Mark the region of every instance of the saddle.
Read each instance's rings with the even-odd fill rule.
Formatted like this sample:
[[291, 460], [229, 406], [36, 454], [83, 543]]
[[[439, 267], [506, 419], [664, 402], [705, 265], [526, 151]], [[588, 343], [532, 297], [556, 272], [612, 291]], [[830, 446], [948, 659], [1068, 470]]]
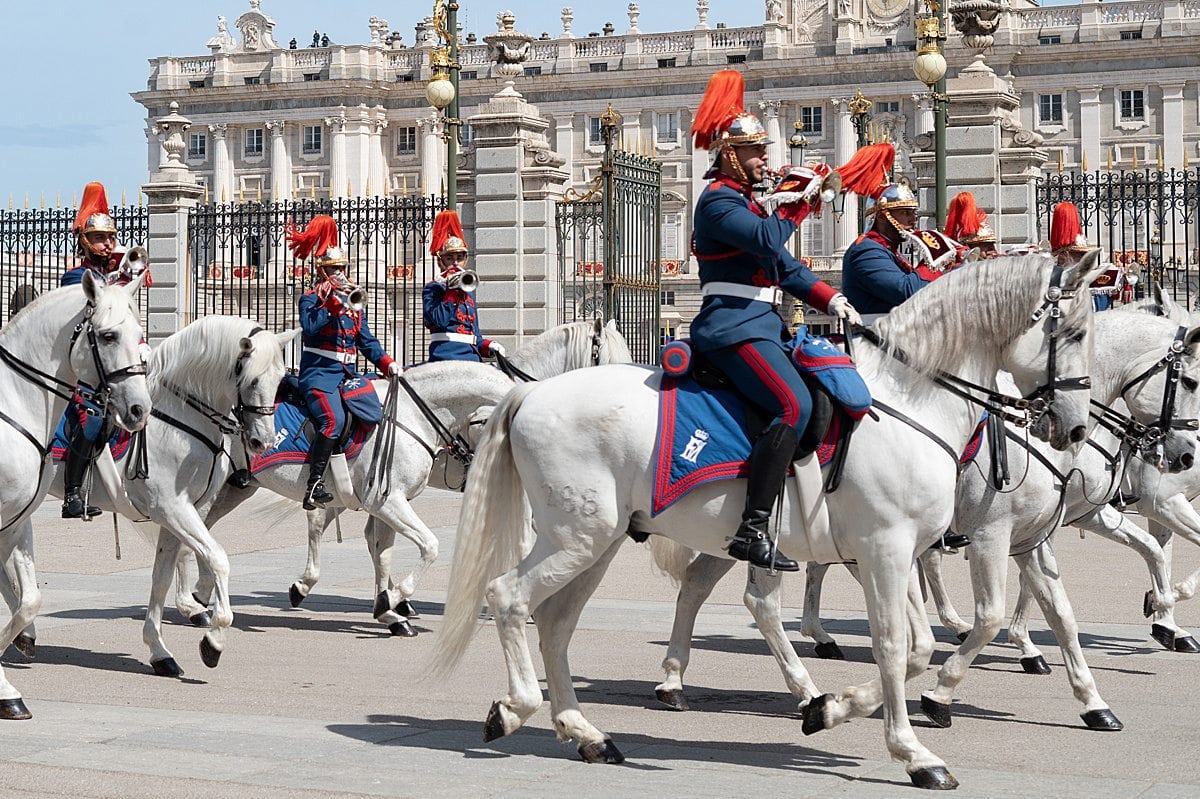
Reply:
[[[307, 418], [300, 430], [300, 434], [310, 446], [317, 436], [315, 421], [307, 412], [307, 403], [299, 384], [299, 378], [297, 373], [289, 371], [280, 383], [277, 391], [276, 402], [295, 406], [303, 411]], [[336, 443], [335, 453], [345, 453], [347, 444], [357, 431], [361, 431], [362, 437], [369, 437], [378, 423], [378, 418], [374, 421], [361, 412], [357, 413], [354, 403], [346, 402], [346, 398], [343, 394], [343, 407], [347, 416], [347, 421]]]

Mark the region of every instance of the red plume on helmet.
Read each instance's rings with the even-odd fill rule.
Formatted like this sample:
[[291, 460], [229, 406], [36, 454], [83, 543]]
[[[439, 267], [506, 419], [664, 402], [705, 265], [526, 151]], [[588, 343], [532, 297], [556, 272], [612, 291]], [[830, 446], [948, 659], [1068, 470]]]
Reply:
[[944, 232], [947, 237], [961, 242], [978, 234], [982, 223], [986, 220], [986, 214], [978, 209], [973, 194], [969, 192], [961, 192], [952, 199], [948, 208]]
[[885, 142], [866, 146], [859, 149], [846, 164], [836, 169], [842, 179], [842, 186], [844, 190], [861, 196], [878, 198], [882, 192], [889, 184], [889, 176], [893, 167], [895, 156], [895, 150], [893, 144]]
[[722, 70], [713, 75], [708, 84], [702, 101], [694, 116], [691, 132], [694, 138], [694, 146], [701, 149], [709, 149], [722, 130], [727, 127], [740, 115], [744, 113], [744, 80], [742, 74], [733, 70]]
[[78, 234], [86, 225], [89, 218], [95, 215], [109, 216], [109, 207], [104, 186], [99, 182], [89, 182], [84, 189], [82, 198], [71, 231]]
[[331, 247], [336, 247], [338, 243], [338, 233], [335, 220], [327, 215], [318, 215], [312, 219], [305, 229], [300, 229], [290, 220], [285, 229], [285, 238], [294, 257], [303, 260], [311, 256], [319, 258]]
[[1082, 228], [1077, 207], [1072, 202], [1060, 202], [1054, 207], [1050, 229], [1050, 235], [1051, 251], [1056, 253], [1061, 250], [1080, 245], [1082, 236]]
[[465, 237], [460, 219], [456, 211], [448, 209], [438, 213], [434, 223], [430, 238], [430, 254], [437, 255], [452, 236], [460, 241], [465, 241]]

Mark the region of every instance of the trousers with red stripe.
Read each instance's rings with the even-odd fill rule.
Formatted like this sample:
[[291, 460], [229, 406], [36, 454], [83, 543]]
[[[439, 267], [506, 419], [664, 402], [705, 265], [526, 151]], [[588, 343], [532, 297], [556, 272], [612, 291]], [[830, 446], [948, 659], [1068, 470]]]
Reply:
[[768, 427], [781, 423], [794, 428], [798, 434], [802, 434], [812, 414], [812, 398], [807, 386], [783, 347], [773, 341], [755, 340], [724, 347], [705, 353], [705, 357], [727, 375], [738, 392], [746, 399], [773, 417]]

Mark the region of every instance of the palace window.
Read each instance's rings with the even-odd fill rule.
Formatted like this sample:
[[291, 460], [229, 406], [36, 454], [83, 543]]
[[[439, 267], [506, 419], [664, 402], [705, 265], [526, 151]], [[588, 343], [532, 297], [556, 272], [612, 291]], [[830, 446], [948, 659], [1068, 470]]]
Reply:
[[257, 76], [253, 77], [244, 77], [244, 85], [250, 86], [251, 85], [261, 85], [261, 78]]
[[727, 56], [727, 64], [741, 64], [746, 63], [746, 58], [747, 58], [745, 54], [731, 54]]
[[318, 73], [304, 73], [304, 81], [309, 82], [318, 81], [322, 80], [321, 73], [317, 72]]
[[657, 59], [657, 64], [658, 68], [675, 68], [677, 65], [677, 60], [674, 56], [669, 58], [661, 58]]
[[468, 71], [460, 71], [459, 76], [460, 80], [474, 80], [478, 79], [478, 70], [470, 70]]
[[1120, 32], [1120, 40], [1138, 40], [1142, 39], [1142, 32], [1139, 28], [1138, 30], [1128, 30]]
[[1042, 94], [1038, 96], [1038, 110], [1039, 122], [1042, 124], [1063, 124], [1063, 94]]
[[678, 125], [679, 119], [677, 112], [661, 112], [656, 114], [656, 142], [662, 142], [673, 143], [678, 141], [679, 135], [679, 129]]
[[1122, 121], [1145, 120], [1144, 90], [1136, 89], [1134, 90], [1120, 90], [1120, 117]]
[[599, 63], [589, 63], [589, 71], [592, 73], [603, 73], [608, 71], [608, 63], [597, 62]]
[[819, 106], [805, 106], [800, 108], [800, 120], [803, 126], [803, 132], [818, 134], [822, 132], [823, 126], [823, 109]]
[[898, 114], [900, 111], [900, 101], [881, 101], [876, 103], [875, 106], [879, 113], [887, 113]]
[[1061, 44], [1061, 35], [1045, 35], [1039, 37], [1039, 45], [1054, 45]]
[[661, 293], [661, 305], [674, 306], [676, 303], [676, 293], [672, 290], [663, 290]]
[[588, 141], [589, 145], [603, 145], [604, 141], [601, 120], [599, 117], [589, 117], [589, 137]]
[[319, 155], [322, 151], [322, 127], [319, 125], [303, 126], [303, 132], [302, 153], [308, 155]]
[[417, 130], [415, 126], [410, 126], [406, 127], [399, 127], [396, 131], [396, 153], [399, 155], [408, 155], [416, 153], [417, 135]]
[[522, 74], [527, 77], [531, 77], [540, 76], [542, 73], [542, 66], [525, 66]]
[[264, 150], [264, 130], [261, 128], [251, 128], [245, 130], [244, 141], [244, 157], [248, 158], [259, 157], [263, 156]]
[[205, 133], [199, 132], [192, 132], [189, 136], [187, 158], [199, 160], [206, 158], [206, 153], [207, 137]]

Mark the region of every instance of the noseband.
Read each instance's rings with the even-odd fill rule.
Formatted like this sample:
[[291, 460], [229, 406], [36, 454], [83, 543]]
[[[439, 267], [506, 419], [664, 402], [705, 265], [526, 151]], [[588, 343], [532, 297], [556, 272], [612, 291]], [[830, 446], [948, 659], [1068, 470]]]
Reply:
[[1033, 325], [1049, 315], [1047, 371], [1047, 381], [1025, 396], [1025, 408], [1029, 417], [1029, 424], [1036, 424], [1049, 412], [1055, 400], [1057, 391], [1090, 390], [1091, 386], [1090, 376], [1057, 378], [1058, 329], [1062, 316], [1061, 301], [1074, 298], [1075, 292], [1062, 289], [1060, 284], [1064, 270], [1062, 266], [1056, 265], [1053, 269], [1049, 286], [1041, 303], [1030, 318]]

